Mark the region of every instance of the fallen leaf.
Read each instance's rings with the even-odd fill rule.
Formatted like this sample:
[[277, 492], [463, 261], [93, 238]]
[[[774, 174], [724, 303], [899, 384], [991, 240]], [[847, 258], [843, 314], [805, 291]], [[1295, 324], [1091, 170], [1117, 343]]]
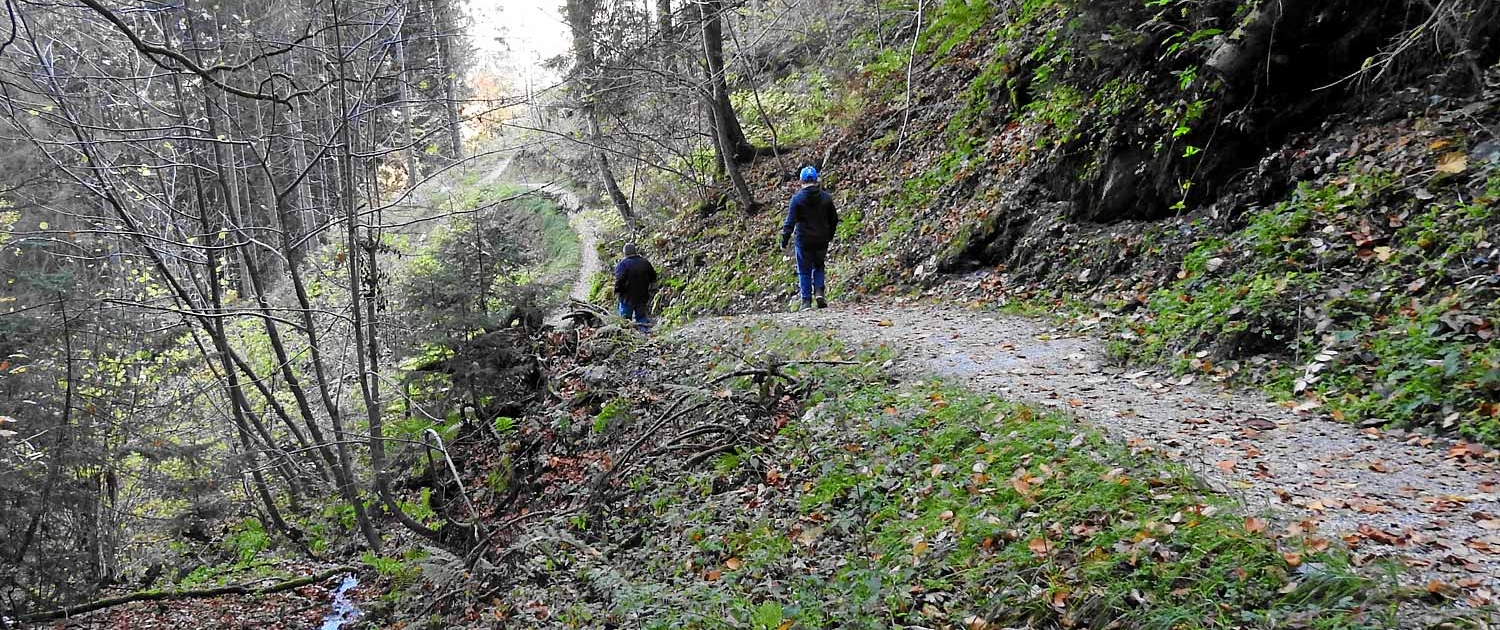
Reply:
[[1259, 533], [1263, 532], [1267, 529], [1268, 523], [1265, 519], [1254, 517], [1248, 517], [1244, 519], [1244, 528], [1247, 532], [1254, 533]]
[[1061, 609], [1065, 607], [1068, 598], [1070, 594], [1069, 590], [1065, 588], [1060, 588], [1052, 593], [1051, 598], [1051, 605], [1055, 608]]
[[725, 567], [731, 570], [736, 570], [740, 569], [743, 565], [742, 561], [736, 557], [732, 557], [725, 561]]
[[1373, 527], [1367, 524], [1361, 524], [1358, 528], [1358, 534], [1368, 539], [1382, 544], [1393, 545], [1399, 545], [1406, 540], [1406, 536], [1392, 533], [1379, 529]]
[[804, 545], [810, 546], [817, 542], [824, 532], [824, 528], [820, 526], [815, 526], [804, 530], [797, 536], [797, 540]]
[[1278, 428], [1278, 425], [1271, 421], [1263, 418], [1251, 418], [1243, 423], [1243, 426], [1260, 431], [1272, 430]]
[[1282, 556], [1285, 562], [1291, 567], [1299, 567], [1302, 563], [1302, 559], [1301, 554], [1293, 552], [1283, 552]]
[[930, 547], [929, 543], [924, 541], [920, 541], [914, 544], [912, 552], [914, 565], [922, 557]]
[[1043, 556], [1048, 554], [1052, 547], [1049, 541], [1044, 537], [1037, 537], [1028, 542], [1028, 547], [1034, 554]]
[[1012, 481], [1012, 486], [1015, 491], [1024, 497], [1029, 497], [1032, 488], [1025, 478], [1017, 478]]
[[1441, 173], [1454, 174], [1464, 173], [1468, 168], [1468, 157], [1466, 153], [1459, 151], [1447, 153], [1439, 157], [1437, 167], [1437, 171]]

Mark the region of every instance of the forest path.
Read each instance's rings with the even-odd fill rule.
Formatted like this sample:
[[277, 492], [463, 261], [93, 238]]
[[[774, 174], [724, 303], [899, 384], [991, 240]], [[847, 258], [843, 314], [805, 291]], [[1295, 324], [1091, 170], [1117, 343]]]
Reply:
[[1360, 558], [1391, 557], [1414, 569], [1404, 578], [1425, 585], [1432, 579], [1489, 598], [1500, 591], [1500, 466], [1478, 446], [1407, 439], [1318, 418], [1280, 405], [1255, 392], [1233, 391], [1203, 379], [1169, 378], [1159, 371], [1119, 369], [1104, 358], [1102, 342], [1030, 318], [937, 305], [881, 303], [837, 306], [826, 310], [697, 320], [676, 334], [712, 342], [740, 335], [746, 327], [762, 323], [824, 330], [853, 345], [884, 344], [897, 350], [895, 371], [913, 377], [932, 375], [953, 379], [1008, 399], [1074, 413], [1136, 451], [1151, 451], [1188, 467], [1213, 488], [1239, 498], [1250, 513], [1271, 512], [1278, 527], [1344, 539]]
[[[597, 248], [600, 236], [600, 227], [580, 198], [575, 193], [556, 182], [506, 181], [512, 185], [551, 196], [556, 200], [564, 213], [568, 215], [570, 224], [578, 239], [580, 258], [578, 271], [569, 293], [569, 298], [580, 301], [587, 301], [595, 276], [605, 270]], [[510, 160], [506, 158], [502, 160], [480, 181], [480, 185], [488, 185], [503, 179]], [[552, 316], [557, 318], [567, 310], [565, 306]]]

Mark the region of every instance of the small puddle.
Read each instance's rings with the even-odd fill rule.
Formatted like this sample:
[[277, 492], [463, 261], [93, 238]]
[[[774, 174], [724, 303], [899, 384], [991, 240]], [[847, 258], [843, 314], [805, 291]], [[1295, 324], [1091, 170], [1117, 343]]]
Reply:
[[320, 630], [340, 630], [344, 625], [354, 621], [360, 616], [361, 612], [358, 607], [348, 596], [348, 592], [357, 587], [359, 583], [355, 575], [346, 575], [342, 579], [340, 584], [333, 593], [332, 609], [324, 618]]

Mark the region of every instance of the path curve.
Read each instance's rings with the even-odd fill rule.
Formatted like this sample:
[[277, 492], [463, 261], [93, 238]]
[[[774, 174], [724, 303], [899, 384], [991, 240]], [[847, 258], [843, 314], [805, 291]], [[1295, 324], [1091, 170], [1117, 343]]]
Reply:
[[1007, 398], [1075, 413], [1135, 450], [1150, 451], [1189, 467], [1214, 488], [1239, 498], [1252, 513], [1270, 510], [1281, 526], [1346, 540], [1360, 559], [1387, 555], [1414, 569], [1404, 579], [1423, 585], [1434, 579], [1472, 593], [1484, 588], [1485, 600], [1500, 591], [1500, 473], [1492, 452], [1439, 441], [1422, 445], [1415, 435], [1404, 441], [1380, 432], [1302, 415], [1253, 392], [1228, 391], [1218, 384], [1168, 377], [1159, 372], [1111, 368], [1097, 339], [1071, 333], [1037, 320], [991, 312], [918, 304], [848, 305], [810, 312], [703, 319], [677, 333], [701, 339], [725, 339], [755, 322], [827, 330], [851, 344], [887, 344], [898, 350], [897, 371], [910, 375], [934, 374], [957, 379]]
[[[598, 254], [599, 226], [589, 215], [581, 199], [570, 190], [555, 182], [522, 182], [508, 181], [511, 185], [548, 195], [554, 198], [569, 217], [571, 227], [577, 236], [580, 250], [580, 265], [569, 295], [571, 299], [584, 302], [588, 301], [594, 277], [605, 270]], [[501, 180], [510, 163], [510, 157], [505, 157], [479, 182], [484, 186]], [[554, 315], [554, 319], [566, 313], [567, 309], [565, 305]]]

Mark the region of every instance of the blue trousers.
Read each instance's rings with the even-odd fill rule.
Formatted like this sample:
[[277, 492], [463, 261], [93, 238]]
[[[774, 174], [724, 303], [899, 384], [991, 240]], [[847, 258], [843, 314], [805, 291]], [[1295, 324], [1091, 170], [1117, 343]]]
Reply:
[[624, 299], [618, 299], [618, 313], [620, 317], [631, 320], [635, 323], [637, 328], [643, 331], [647, 330], [651, 323], [649, 317], [648, 307], [644, 305], [638, 306], [634, 306], [630, 304]]
[[798, 240], [795, 247], [795, 252], [801, 300], [808, 303], [814, 295], [823, 295], [825, 290], [826, 270], [826, 263], [828, 244], [812, 245], [805, 245]]

